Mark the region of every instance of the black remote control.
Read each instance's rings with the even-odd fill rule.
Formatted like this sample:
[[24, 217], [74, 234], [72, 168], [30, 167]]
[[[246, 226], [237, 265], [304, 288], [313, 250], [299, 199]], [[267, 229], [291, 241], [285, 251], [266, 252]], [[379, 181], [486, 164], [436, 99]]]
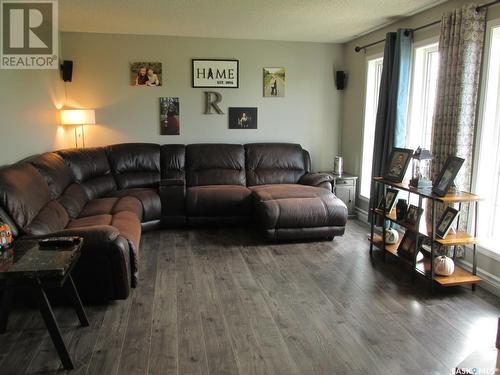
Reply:
[[48, 238], [42, 239], [38, 241], [39, 246], [40, 250], [46, 250], [66, 248], [70, 247], [80, 242], [80, 237], [50, 237]]

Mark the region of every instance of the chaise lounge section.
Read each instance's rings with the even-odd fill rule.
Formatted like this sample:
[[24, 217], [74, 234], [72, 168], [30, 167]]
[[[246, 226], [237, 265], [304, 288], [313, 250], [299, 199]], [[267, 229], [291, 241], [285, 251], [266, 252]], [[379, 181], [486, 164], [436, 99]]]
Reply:
[[332, 194], [331, 175], [312, 172], [309, 154], [299, 144], [267, 143], [240, 145], [226, 144], [161, 145], [141, 143], [82, 149], [69, 149], [39, 155], [0, 169], [0, 218], [11, 226], [16, 238], [41, 238], [51, 236], [77, 235], [85, 238], [81, 257], [74, 271], [74, 277], [83, 298], [89, 302], [127, 298], [131, 288], [137, 285], [141, 231], [180, 226], [232, 225], [255, 222], [269, 240], [331, 239], [344, 233], [347, 216], [347, 210], [344, 204]]

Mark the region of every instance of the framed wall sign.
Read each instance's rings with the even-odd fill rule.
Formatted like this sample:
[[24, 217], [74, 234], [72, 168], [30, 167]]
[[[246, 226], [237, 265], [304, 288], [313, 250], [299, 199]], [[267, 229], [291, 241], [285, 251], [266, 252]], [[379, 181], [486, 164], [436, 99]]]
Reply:
[[192, 88], [239, 88], [239, 60], [228, 60], [206, 59], [192, 59]]

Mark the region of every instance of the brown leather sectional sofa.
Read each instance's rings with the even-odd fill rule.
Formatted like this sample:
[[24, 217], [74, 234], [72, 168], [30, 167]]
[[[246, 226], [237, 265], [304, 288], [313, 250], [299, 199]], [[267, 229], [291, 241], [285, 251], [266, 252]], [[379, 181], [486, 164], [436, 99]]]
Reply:
[[87, 300], [127, 299], [131, 287], [136, 287], [141, 231], [173, 226], [220, 225], [255, 222], [270, 240], [330, 239], [344, 233], [348, 209], [331, 192], [331, 175], [311, 172], [309, 153], [296, 144], [270, 143], [240, 145], [224, 144], [163, 145], [135, 143], [95, 148], [62, 150], [39, 155], [0, 169], [0, 218], [11, 226], [16, 237], [41, 237], [67, 235], [78, 235], [86, 238], [82, 254], [73, 275], [83, 298]]

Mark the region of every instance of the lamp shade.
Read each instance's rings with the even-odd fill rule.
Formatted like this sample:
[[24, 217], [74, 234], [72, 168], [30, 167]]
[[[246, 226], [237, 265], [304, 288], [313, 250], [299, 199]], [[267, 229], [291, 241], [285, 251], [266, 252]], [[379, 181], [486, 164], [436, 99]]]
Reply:
[[84, 125], [95, 124], [95, 110], [91, 109], [85, 109], [87, 110], [79, 109], [73, 109], [69, 110], [60, 110], [61, 122], [62, 125]]

